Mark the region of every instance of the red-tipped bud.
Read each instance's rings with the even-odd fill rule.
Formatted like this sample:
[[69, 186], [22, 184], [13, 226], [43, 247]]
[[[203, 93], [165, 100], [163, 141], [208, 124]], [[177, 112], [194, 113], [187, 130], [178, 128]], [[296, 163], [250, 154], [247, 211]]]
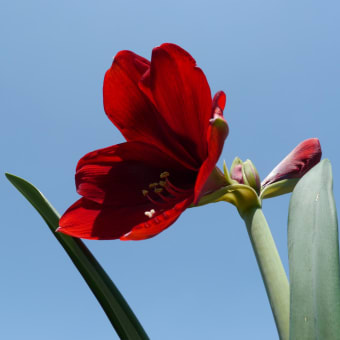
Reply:
[[318, 138], [312, 138], [301, 142], [298, 146], [293, 149], [291, 153], [286, 156], [271, 172], [262, 182], [262, 189], [270, 184], [286, 179], [300, 178], [308, 171], [320, 161], [322, 152], [320, 144]]
[[260, 178], [256, 169], [254, 165], [250, 160], [246, 160], [245, 162], [242, 162], [240, 158], [236, 157], [233, 162], [231, 167], [230, 174], [231, 178], [241, 184], [249, 185], [251, 187], [258, 193], [256, 194], [260, 194], [261, 185], [260, 182]]

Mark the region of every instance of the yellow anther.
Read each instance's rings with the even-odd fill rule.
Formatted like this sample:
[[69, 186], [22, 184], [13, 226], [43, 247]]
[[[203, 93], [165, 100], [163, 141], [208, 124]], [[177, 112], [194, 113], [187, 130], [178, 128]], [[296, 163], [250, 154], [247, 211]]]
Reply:
[[165, 187], [166, 185], [166, 181], [160, 181], [159, 184], [161, 187]]
[[146, 196], [148, 194], [148, 190], [142, 190], [143, 195]]
[[158, 186], [160, 184], [156, 183], [151, 183], [150, 185], [149, 183], [149, 188], [154, 188]]
[[155, 188], [154, 191], [155, 193], [159, 193], [163, 191], [163, 188]]
[[171, 174], [169, 172], [165, 171], [166, 172], [163, 172], [160, 174], [160, 178], [166, 178]]

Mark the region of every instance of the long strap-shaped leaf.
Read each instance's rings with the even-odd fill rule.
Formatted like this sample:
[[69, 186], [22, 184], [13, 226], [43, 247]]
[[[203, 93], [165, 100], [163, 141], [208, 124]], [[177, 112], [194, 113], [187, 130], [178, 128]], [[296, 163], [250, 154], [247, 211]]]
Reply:
[[340, 287], [339, 254], [337, 215], [332, 190], [332, 172], [329, 160], [324, 160], [306, 174], [299, 182], [294, 189], [289, 208], [288, 237], [291, 300], [290, 319], [290, 340], [340, 340]]
[[142, 340], [149, 339], [141, 325], [123, 297], [112, 281], [88, 249], [81, 240], [59, 233], [54, 232], [58, 227], [60, 217], [58, 213], [48, 201], [41, 192], [28, 182], [16, 176], [7, 173], [6, 176], [9, 180], [35, 208], [46, 222], [53, 234], [63, 247], [85, 280], [101, 305], [113, 326], [121, 339], [132, 340]]

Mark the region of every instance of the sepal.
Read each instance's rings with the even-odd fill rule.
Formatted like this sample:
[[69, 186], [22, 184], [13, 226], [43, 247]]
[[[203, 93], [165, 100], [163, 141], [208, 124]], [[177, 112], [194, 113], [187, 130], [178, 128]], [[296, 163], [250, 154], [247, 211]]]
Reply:
[[231, 176], [228, 169], [225, 160], [223, 163], [223, 170], [225, 179], [228, 185], [235, 184], [237, 183], [237, 181], [231, 178]]
[[296, 185], [299, 180], [298, 178], [293, 178], [295, 179], [285, 179], [271, 184], [267, 186], [261, 191], [260, 198], [261, 200], [278, 196], [292, 192]]
[[255, 190], [247, 185], [241, 184], [233, 184], [222, 188], [208, 195], [203, 196], [197, 205], [199, 206], [215, 202], [225, 201], [230, 203], [234, 205], [238, 210], [241, 216], [250, 208], [261, 207], [261, 201]]

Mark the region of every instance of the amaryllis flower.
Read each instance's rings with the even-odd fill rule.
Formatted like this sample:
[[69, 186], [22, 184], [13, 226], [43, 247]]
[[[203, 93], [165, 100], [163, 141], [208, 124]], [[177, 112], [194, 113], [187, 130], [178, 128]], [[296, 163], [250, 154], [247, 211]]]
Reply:
[[74, 203], [62, 216], [58, 231], [77, 237], [91, 239], [108, 239], [137, 240], [146, 239], [154, 236], [170, 226], [187, 207], [198, 202], [201, 196], [225, 185], [215, 166], [223, 147], [224, 141], [228, 134], [228, 126], [222, 115], [226, 99], [224, 92], [218, 92], [213, 99], [205, 76], [192, 57], [180, 47], [172, 44], [163, 44], [152, 51], [151, 62], [129, 51], [122, 51], [117, 54], [111, 67], [105, 75], [103, 90], [105, 111], [109, 118], [125, 137], [127, 142], [88, 153], [79, 162], [76, 169], [76, 187], [79, 194], [83, 197]]

